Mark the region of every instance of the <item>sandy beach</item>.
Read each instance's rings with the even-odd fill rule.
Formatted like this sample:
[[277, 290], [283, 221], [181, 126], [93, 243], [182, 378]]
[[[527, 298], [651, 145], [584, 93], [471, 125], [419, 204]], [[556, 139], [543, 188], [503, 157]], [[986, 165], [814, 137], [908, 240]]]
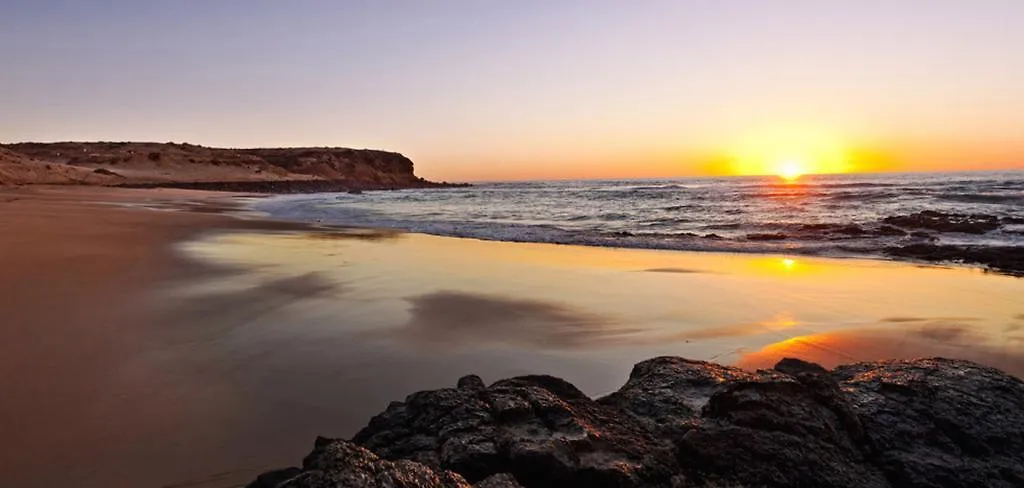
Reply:
[[[73, 186], [65, 187], [0, 187], [0, 308], [3, 312], [0, 331], [0, 375], [6, 399], [0, 406], [3, 429], [12, 446], [0, 458], [0, 486], [49, 486], [74, 478], [80, 486], [160, 486], [156, 479], [171, 479], [180, 468], [197, 465], [194, 459], [180, 461], [151, 455], [150, 449], [172, 438], [187, 405], [160, 404], [154, 396], [116, 390], [116, 379], [130, 373], [130, 360], [145, 352], [154, 331], [170, 325], [149, 306], [148, 293], [165, 283], [214, 272], [208, 267], [174, 257], [171, 244], [215, 228], [253, 227], [252, 223], [216, 214], [231, 206], [231, 194], [174, 190], [132, 190]], [[161, 378], [146, 378], [154, 390], [162, 389]], [[176, 208], [181, 211], [158, 211], [138, 206]], [[139, 450], [133, 457], [126, 451]]]
[[76, 486], [241, 486], [256, 473], [298, 457], [316, 435], [349, 436], [388, 403], [416, 390], [447, 386], [463, 374], [479, 373], [485, 380], [541, 372], [567, 378], [591, 396], [617, 389], [634, 362], [667, 353], [752, 368], [767, 367], [782, 356], [796, 355], [829, 365], [863, 360], [940, 355], [974, 360], [1024, 375], [1020, 346], [1024, 338], [1023, 280], [967, 268], [921, 267], [904, 263], [486, 242], [364, 229], [312, 229], [303, 225], [234, 218], [220, 213], [238, 206], [238, 195], [167, 190], [119, 190], [73, 187], [25, 187], [0, 189], [0, 307], [5, 327], [0, 328], [0, 385], [7, 394], [0, 411], [8, 446], [0, 458], [0, 486], [43, 487], [74, 480]]

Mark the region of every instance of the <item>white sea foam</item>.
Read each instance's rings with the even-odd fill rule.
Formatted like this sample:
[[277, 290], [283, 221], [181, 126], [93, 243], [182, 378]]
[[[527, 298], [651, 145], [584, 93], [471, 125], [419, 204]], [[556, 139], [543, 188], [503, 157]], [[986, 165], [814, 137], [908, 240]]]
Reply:
[[[490, 183], [464, 188], [370, 192], [362, 194], [320, 194], [280, 196], [255, 202], [254, 208], [281, 219], [349, 225], [394, 228], [438, 235], [494, 240], [640, 248], [743, 252], [777, 252], [840, 255], [870, 255], [888, 247], [920, 243], [983, 246], [1024, 246], [1024, 171], [987, 173], [844, 175], [810, 177], [793, 186], [771, 178], [738, 178]], [[942, 229], [890, 225], [885, 218], [911, 215], [925, 210], [972, 219], [997, 219], [998, 227], [983, 233], [950, 232]]]

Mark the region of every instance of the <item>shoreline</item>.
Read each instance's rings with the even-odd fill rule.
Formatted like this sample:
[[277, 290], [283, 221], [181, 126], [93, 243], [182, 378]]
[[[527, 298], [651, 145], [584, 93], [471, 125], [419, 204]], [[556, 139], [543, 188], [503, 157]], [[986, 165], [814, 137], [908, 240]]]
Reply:
[[[866, 260], [961, 269], [974, 269], [983, 272], [1024, 278], [1024, 247], [993, 246], [989, 247], [951, 245], [939, 245], [928, 243], [913, 244], [899, 247], [881, 247], [873, 250], [828, 252], [818, 252], [813, 248], [782, 249], [770, 248], [745, 249], [735, 244], [728, 247], [714, 246], [673, 247], [669, 244], [648, 243], [634, 246], [625, 245], [620, 241], [579, 241], [539, 240], [493, 237], [404, 228], [400, 226], [377, 226], [362, 224], [329, 223], [321, 224], [294, 218], [276, 218], [268, 214], [269, 220], [280, 222], [294, 222], [326, 228], [333, 226], [372, 229], [383, 229], [448, 238], [496, 242], [532, 244], [545, 244], [594, 248], [688, 252], [722, 254], [781, 256], [809, 258]], [[260, 202], [252, 202], [247, 207], [252, 210], [266, 214], [268, 212], [256, 208]], [[268, 199], [295, 195], [287, 193], [265, 195]]]

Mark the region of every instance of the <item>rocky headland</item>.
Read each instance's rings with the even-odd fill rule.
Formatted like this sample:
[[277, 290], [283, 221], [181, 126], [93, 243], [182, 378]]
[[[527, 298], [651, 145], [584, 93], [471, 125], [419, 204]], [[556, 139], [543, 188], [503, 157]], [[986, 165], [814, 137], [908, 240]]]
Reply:
[[406, 487], [774, 487], [1024, 487], [1024, 381], [972, 362], [939, 358], [854, 364], [829, 369], [789, 358], [770, 369], [755, 372], [674, 357], [658, 357], [635, 365], [624, 387], [609, 395], [593, 400], [566, 381], [550, 376], [524, 376], [498, 381], [488, 386], [476, 375], [459, 379], [455, 388], [418, 392], [390, 405], [350, 440], [319, 438], [301, 466], [267, 472], [251, 483], [249, 488]]
[[0, 145], [0, 184], [76, 184], [143, 188], [150, 187], [168, 187], [208, 190], [277, 193], [315, 192], [430, 187], [448, 185], [428, 181], [415, 175], [412, 161], [398, 153], [366, 149], [330, 148], [276, 148], [234, 149], [212, 148], [190, 144], [123, 142], [61, 142], [57, 143], [24, 143]]

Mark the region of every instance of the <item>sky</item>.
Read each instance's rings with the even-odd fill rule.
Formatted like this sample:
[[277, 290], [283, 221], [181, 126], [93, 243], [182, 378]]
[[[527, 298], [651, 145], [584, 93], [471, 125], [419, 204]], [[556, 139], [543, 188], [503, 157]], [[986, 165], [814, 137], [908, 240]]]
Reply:
[[1024, 169], [1024, 0], [869, 0], [547, 1], [434, 0], [430, 1], [196, 0], [5, 0], [0, 17], [0, 142], [78, 140], [184, 142], [221, 147], [334, 146], [387, 149], [409, 155], [421, 176], [441, 180], [656, 177], [769, 172], [783, 165], [798, 165], [805, 172]]

